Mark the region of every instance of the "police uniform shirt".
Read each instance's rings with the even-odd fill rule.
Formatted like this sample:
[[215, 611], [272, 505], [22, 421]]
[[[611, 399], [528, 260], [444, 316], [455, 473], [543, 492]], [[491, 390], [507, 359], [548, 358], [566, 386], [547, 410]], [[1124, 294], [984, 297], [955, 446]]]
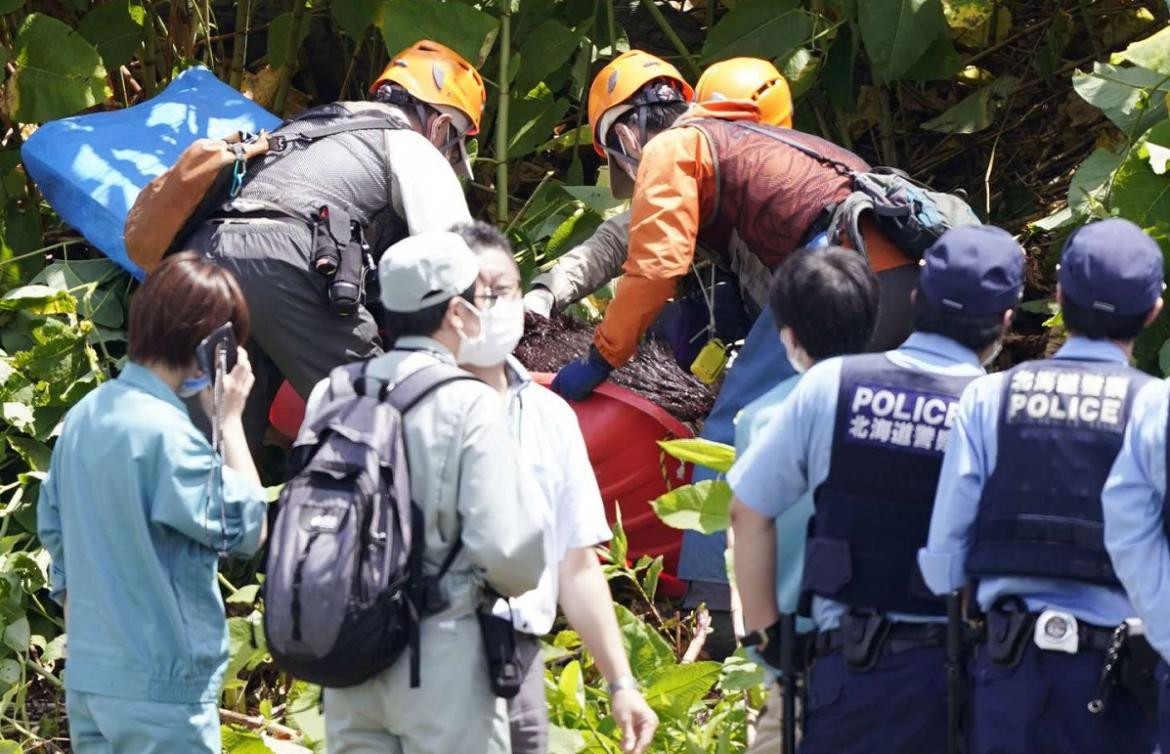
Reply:
[[1135, 398], [1122, 449], [1115, 462], [1102, 494], [1105, 530], [1105, 543], [1119, 579], [1125, 586], [1137, 615], [1144, 621], [1147, 639], [1163, 658], [1170, 658], [1170, 544], [1163, 526], [1164, 504], [1167, 483], [1166, 452], [1169, 382], [1156, 381], [1144, 386]]
[[[966, 585], [965, 564], [972, 541], [973, 529], [984, 487], [994, 471], [998, 445], [998, 424], [1006, 373], [998, 373], [973, 381], [963, 393], [940, 475], [927, 545], [919, 552], [919, 564], [928, 587], [939, 596]], [[991, 577], [980, 580], [976, 597], [984, 610], [988, 610], [1000, 596], [1015, 595], [1023, 598], [1029, 610], [1038, 612], [1048, 608], [1060, 608], [1093, 625], [1115, 626], [1134, 612], [1128, 599], [1122, 590], [1064, 579], [1024, 577]], [[1046, 385], [1041, 361], [1036, 370], [1029, 372], [1036, 381], [1018, 403], [1007, 408], [1035, 416], [1066, 421], [1069, 410], [1088, 422], [1123, 422], [1124, 386], [1078, 384], [1074, 395], [1057, 384]], [[1056, 355], [1069, 360], [1129, 364], [1126, 354], [1112, 342], [1072, 336]], [[1108, 398], [1120, 388], [1120, 400]], [[1056, 401], [1057, 395], [1069, 398], [1065, 401]], [[1036, 464], [1046, 463], [1044, 458], [1036, 458]]]
[[[828, 478], [842, 364], [841, 357], [818, 363], [806, 373], [770, 423], [761, 432], [742, 459], [727, 475], [736, 497], [754, 510], [782, 513], [797, 504], [803, 495], [814, 491]], [[866, 411], [860, 411], [850, 430], [870, 442], [912, 447], [915, 442], [926, 443], [928, 434], [931, 447], [945, 448], [948, 442], [950, 416], [945, 412], [916, 412], [920, 421], [903, 421], [892, 414], [900, 409], [894, 396], [874, 395]], [[886, 353], [893, 365], [956, 377], [984, 375], [976, 353], [952, 340], [936, 334], [914, 332], [901, 347]], [[811, 612], [819, 630], [835, 629], [846, 607], [829, 599], [814, 597]], [[900, 621], [937, 620], [920, 616], [892, 613], [887, 617]]]

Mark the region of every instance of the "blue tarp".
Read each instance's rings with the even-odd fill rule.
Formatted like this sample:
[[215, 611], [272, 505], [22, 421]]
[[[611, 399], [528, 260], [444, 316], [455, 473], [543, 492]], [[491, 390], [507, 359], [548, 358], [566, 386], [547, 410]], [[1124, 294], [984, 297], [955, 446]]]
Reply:
[[222, 137], [237, 131], [256, 131], [275, 128], [281, 120], [218, 79], [207, 68], [197, 67], [184, 71], [154, 98], [126, 109], [92, 113], [49, 122], [37, 129], [21, 148], [24, 165], [48, 202], [67, 224], [78, 230], [86, 240], [140, 280], [144, 273], [127, 256], [123, 236], [124, 219], [142, 187], [174, 163], [182, 151], [196, 139]]

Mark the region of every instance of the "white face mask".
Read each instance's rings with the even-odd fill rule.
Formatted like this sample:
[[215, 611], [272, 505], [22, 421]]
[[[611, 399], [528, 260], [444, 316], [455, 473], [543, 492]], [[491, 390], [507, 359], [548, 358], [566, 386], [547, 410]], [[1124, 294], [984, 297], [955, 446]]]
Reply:
[[981, 365], [985, 368], [992, 364], [1002, 351], [1003, 345], [1002, 339], [996, 342], [993, 348], [987, 356], [982, 360]]
[[524, 310], [523, 301], [519, 299], [500, 299], [489, 309], [482, 311], [470, 304], [464, 303], [478, 316], [480, 323], [480, 331], [477, 336], [469, 337], [459, 332], [460, 343], [456, 356], [458, 363], [487, 368], [501, 364], [519, 343], [524, 331]]

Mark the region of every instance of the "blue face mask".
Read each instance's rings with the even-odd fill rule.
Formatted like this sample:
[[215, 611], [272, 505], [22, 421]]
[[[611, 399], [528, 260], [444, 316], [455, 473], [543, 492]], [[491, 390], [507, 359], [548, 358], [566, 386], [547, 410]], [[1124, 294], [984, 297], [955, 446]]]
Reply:
[[190, 377], [183, 380], [177, 391], [178, 395], [182, 398], [190, 398], [197, 395], [211, 385], [211, 381], [209, 377], [205, 375], [201, 375], [197, 377]]

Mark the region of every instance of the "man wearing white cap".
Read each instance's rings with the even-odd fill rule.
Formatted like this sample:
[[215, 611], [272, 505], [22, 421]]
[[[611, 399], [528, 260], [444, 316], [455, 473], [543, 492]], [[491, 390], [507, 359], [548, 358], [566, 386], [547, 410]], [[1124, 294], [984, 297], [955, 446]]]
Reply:
[[[413, 500], [424, 512], [424, 572], [436, 575], [456, 544], [462, 547], [438, 582], [445, 608], [421, 619], [421, 687], [410, 688], [409, 663], [401, 661], [356, 687], [326, 690], [324, 700], [328, 748], [332, 754], [370, 752], [491, 754], [510, 751], [506, 717], [495, 714], [498, 701], [489, 684], [485, 651], [475, 613], [488, 588], [508, 597], [523, 594], [536, 586], [544, 569], [544, 551], [540, 518], [532, 513], [517, 472], [518, 458], [500, 400], [492, 388], [476, 380], [458, 380], [434, 389], [404, 414], [403, 424]], [[457, 355], [483, 336], [475, 303], [479, 263], [460, 236], [447, 232], [429, 232], [409, 237], [390, 248], [379, 263], [380, 293], [395, 346], [368, 363], [367, 375], [393, 384], [437, 361], [455, 366]], [[324, 399], [329, 385], [327, 379], [314, 388], [307, 407], [307, 426]]]

